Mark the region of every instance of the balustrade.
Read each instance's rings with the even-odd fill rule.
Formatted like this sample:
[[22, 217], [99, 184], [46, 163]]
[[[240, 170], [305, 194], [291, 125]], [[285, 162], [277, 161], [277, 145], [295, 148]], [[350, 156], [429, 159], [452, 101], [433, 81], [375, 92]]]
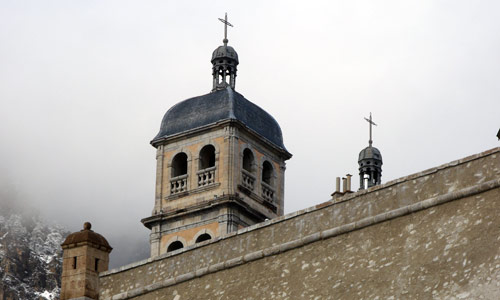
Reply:
[[216, 166], [208, 168], [199, 171], [197, 172], [198, 180], [198, 187], [201, 187], [209, 185], [215, 183], [215, 174]]
[[274, 202], [274, 196], [275, 192], [273, 188], [272, 188], [267, 184], [263, 182], [262, 185], [262, 197], [267, 201], [272, 202], [270, 203]]
[[252, 191], [254, 190], [255, 177], [249, 172], [244, 169], [242, 169], [242, 185], [248, 189]]
[[187, 191], [187, 181], [188, 175], [186, 174], [172, 178], [171, 179], [170, 181], [171, 185], [171, 189], [170, 194], [174, 194], [182, 192]]

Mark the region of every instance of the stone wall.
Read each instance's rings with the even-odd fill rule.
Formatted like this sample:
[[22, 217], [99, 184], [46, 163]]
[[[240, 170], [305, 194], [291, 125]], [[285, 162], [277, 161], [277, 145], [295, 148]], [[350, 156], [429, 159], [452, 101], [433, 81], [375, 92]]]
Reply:
[[80, 245], [75, 245], [70, 248], [66, 248], [63, 253], [63, 266], [60, 299], [76, 299], [80, 297], [89, 297], [93, 299], [97, 297], [99, 293], [99, 282], [98, 271], [100, 272], [108, 270], [109, 260], [109, 253], [95, 248], [95, 247], [84, 244]]
[[320, 205], [243, 229], [215, 240], [100, 274], [100, 299], [182, 299], [353, 299], [449, 298], [464, 299], [500, 299], [500, 220], [497, 216], [500, 212], [500, 147], [489, 151], [327, 202]]

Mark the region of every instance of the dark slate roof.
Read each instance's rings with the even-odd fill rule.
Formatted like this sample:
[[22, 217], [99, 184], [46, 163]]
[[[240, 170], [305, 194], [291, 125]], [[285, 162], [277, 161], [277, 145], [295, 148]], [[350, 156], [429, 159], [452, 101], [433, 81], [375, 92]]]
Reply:
[[359, 157], [358, 162], [359, 162], [364, 159], [372, 159], [382, 161], [382, 158], [381, 153], [377, 148], [370, 146], [364, 149], [359, 153]]
[[281, 129], [275, 119], [269, 114], [261, 108], [243, 97], [242, 95], [228, 87], [227, 89], [214, 92], [185, 100], [175, 105], [168, 110], [164, 116], [162, 121], [160, 131], [151, 142], [154, 147], [161, 139], [184, 132], [220, 122], [226, 120], [236, 120], [265, 138], [274, 145], [286, 151], [283, 141]]

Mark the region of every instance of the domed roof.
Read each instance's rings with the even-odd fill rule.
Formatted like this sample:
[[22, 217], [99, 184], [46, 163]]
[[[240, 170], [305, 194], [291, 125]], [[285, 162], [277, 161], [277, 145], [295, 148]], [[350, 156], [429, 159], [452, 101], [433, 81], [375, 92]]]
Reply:
[[185, 100], [175, 105], [168, 110], [164, 116], [162, 121], [160, 130], [156, 137], [150, 142], [155, 147], [164, 139], [177, 134], [197, 129], [226, 120], [233, 120], [238, 121], [243, 125], [260, 135], [279, 148], [286, 151], [283, 141], [282, 133], [280, 127], [274, 118], [260, 107], [247, 100], [240, 94], [229, 87], [225, 89], [217, 91], [204, 95]]
[[212, 59], [211, 62], [213, 63], [215, 59], [222, 58], [230, 58], [236, 61], [236, 64], [240, 63], [239, 62], [237, 53], [232, 46], [222, 45], [215, 49], [212, 55]]
[[89, 243], [93, 244], [98, 248], [102, 248], [109, 252], [113, 249], [112, 248], [107, 241], [103, 236], [91, 230], [91, 224], [88, 222], [84, 222], [84, 229], [78, 232], [73, 233], [67, 236], [66, 240], [60, 245], [64, 248], [71, 247], [71, 245], [75, 245], [79, 243]]
[[370, 146], [368, 146], [359, 153], [359, 157], [358, 162], [365, 159], [370, 159], [382, 161], [382, 157], [380, 152], [377, 148]]

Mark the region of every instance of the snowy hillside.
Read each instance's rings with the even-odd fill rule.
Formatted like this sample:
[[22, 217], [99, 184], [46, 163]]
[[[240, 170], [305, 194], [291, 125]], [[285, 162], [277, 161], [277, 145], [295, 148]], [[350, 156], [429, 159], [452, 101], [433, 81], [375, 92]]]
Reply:
[[36, 217], [23, 217], [18, 214], [0, 215], [0, 299], [7, 300], [58, 299], [59, 293], [62, 257], [62, 250], [60, 245], [67, 234], [60, 226], [49, 226]]

